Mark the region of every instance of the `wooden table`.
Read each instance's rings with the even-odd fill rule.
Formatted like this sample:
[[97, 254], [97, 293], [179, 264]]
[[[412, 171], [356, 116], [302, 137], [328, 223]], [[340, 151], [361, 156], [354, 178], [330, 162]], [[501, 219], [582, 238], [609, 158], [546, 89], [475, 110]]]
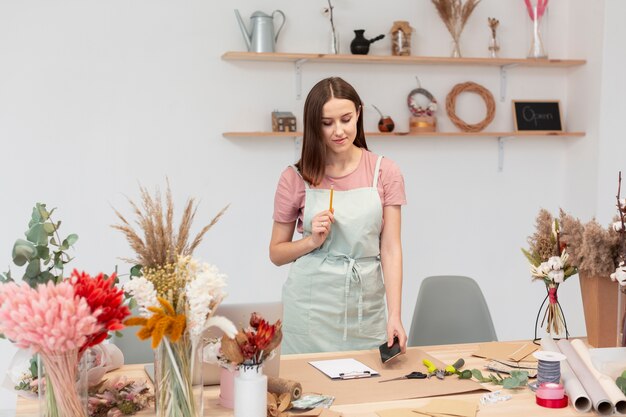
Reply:
[[[561, 409], [546, 409], [535, 404], [535, 395], [527, 388], [516, 390], [503, 390], [503, 392], [512, 395], [512, 399], [494, 404], [480, 405], [479, 417], [499, 417], [504, 415], [514, 417], [540, 417], [544, 416], [557, 417], [571, 416], [575, 417], [596, 416], [595, 412], [585, 413], [579, 413], [571, 406]], [[425, 398], [396, 401], [332, 406], [332, 410], [340, 412], [347, 417], [358, 416], [377, 417], [376, 411], [385, 409], [418, 407], [426, 404], [432, 399]], [[425, 347], [419, 348], [445, 363], [452, 363], [461, 356], [466, 359], [465, 369], [475, 368], [482, 369], [485, 363], [484, 359], [471, 356], [471, 353], [477, 350], [478, 344], [465, 344], [461, 345], [449, 345]], [[223, 408], [218, 404], [219, 386], [205, 387], [205, 416], [233, 416], [232, 410]], [[37, 402], [19, 398], [17, 402], [17, 410], [16, 417], [37, 416]], [[317, 359], [329, 359], [339, 355], [336, 353], [286, 355], [282, 357], [280, 361], [297, 361]], [[114, 373], [124, 374], [132, 379], [146, 379], [143, 369], [143, 365], [127, 365]], [[461, 394], [445, 397], [463, 400], [470, 400], [478, 402], [484, 392]], [[136, 415], [141, 416], [154, 416], [154, 410], [146, 410]], [[485, 388], [494, 391], [502, 387], [489, 384], [482, 384]], [[345, 357], [346, 351], [340, 354]]]

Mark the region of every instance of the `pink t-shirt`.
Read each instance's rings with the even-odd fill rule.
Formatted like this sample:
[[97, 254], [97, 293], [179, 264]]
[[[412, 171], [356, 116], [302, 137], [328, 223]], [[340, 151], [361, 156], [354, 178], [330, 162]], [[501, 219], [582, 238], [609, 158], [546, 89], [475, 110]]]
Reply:
[[[275, 194], [273, 219], [278, 222], [289, 223], [298, 220], [298, 231], [302, 233], [302, 226], [305, 198], [305, 186], [303, 178], [299, 175], [293, 167], [287, 167], [282, 173]], [[369, 151], [363, 150], [360, 163], [356, 169], [351, 173], [338, 178], [325, 176], [319, 185], [311, 188], [330, 189], [332, 183], [334, 189], [338, 191], [344, 191], [358, 188], [369, 187], [373, 186], [374, 172], [378, 156]], [[406, 205], [406, 200], [403, 176], [397, 165], [386, 157], [381, 160], [377, 188], [383, 207], [394, 205]]]

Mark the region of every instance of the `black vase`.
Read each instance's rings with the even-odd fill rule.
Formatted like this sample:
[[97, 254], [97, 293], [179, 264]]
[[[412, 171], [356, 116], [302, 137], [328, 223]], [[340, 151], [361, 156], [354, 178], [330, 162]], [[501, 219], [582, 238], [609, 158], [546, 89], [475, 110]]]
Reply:
[[364, 35], [365, 30], [354, 30], [355, 36], [350, 45], [350, 47], [352, 54], [357, 54], [366, 55], [369, 51], [370, 41], [365, 38]]

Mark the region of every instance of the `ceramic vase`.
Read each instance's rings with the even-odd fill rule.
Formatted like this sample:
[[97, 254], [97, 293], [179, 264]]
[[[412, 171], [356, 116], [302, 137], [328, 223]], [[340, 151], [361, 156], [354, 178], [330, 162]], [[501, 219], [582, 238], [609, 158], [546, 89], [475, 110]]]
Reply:
[[267, 376], [263, 374], [263, 370], [261, 365], [241, 365], [239, 369], [239, 374], [235, 376], [234, 391], [234, 417], [265, 417], [267, 414]]
[[220, 370], [220, 388], [219, 401], [220, 405], [226, 408], [233, 409], [234, 405], [234, 380], [238, 371], [222, 367]]

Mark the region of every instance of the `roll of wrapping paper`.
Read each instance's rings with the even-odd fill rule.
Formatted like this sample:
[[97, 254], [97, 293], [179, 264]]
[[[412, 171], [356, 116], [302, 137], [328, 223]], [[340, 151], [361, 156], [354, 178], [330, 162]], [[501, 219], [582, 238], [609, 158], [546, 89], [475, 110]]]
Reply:
[[610, 400], [607, 394], [580, 357], [569, 341], [569, 340], [562, 339], [557, 342], [557, 345], [563, 354], [567, 355], [567, 360], [591, 399], [594, 409], [601, 415], [613, 415], [614, 405]]
[[296, 400], [300, 398], [302, 394], [302, 387], [300, 383], [296, 381], [289, 380], [275, 377], [268, 377], [268, 391], [272, 393], [277, 394], [290, 393], [292, 400]]
[[576, 339], [571, 342], [571, 344], [585, 364], [603, 388], [609, 397], [610, 400], [615, 406], [617, 413], [622, 414], [626, 414], [626, 397], [622, 391], [617, 386], [615, 382], [608, 376], [597, 371], [593, 365], [588, 349], [581, 340]]
[[[576, 410], [580, 412], [587, 412], [591, 410], [591, 401], [587, 393], [576, 375], [567, 361], [561, 361], [561, 377], [566, 392]], [[561, 351], [553, 339], [547, 336], [541, 339], [542, 350], [554, 352], [561, 352]]]

